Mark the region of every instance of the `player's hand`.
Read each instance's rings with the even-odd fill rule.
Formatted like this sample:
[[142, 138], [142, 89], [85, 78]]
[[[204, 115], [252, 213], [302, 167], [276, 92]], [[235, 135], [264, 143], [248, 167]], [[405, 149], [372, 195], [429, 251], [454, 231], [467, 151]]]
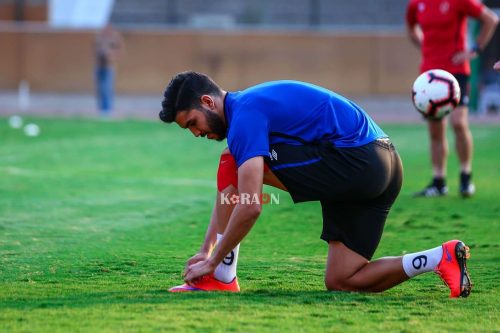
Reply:
[[500, 60], [498, 61], [494, 64], [493, 69], [500, 72]]
[[186, 264], [185, 268], [186, 270], [189, 266], [201, 261], [207, 260], [209, 258], [209, 254], [204, 252], [200, 252], [196, 254], [189, 259]]
[[213, 273], [216, 267], [209, 259], [201, 261], [200, 261], [192, 265], [191, 265], [185, 270], [184, 275], [184, 281], [189, 284], [194, 282], [203, 276], [208, 274]]
[[464, 63], [464, 62], [476, 57], [478, 55], [473, 51], [461, 51], [456, 53], [455, 53], [453, 57], [452, 58], [452, 63], [456, 65]]

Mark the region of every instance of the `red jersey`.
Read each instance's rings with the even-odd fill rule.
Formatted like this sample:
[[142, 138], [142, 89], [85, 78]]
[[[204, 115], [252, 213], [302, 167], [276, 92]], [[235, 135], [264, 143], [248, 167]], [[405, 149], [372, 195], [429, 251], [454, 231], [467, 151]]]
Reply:
[[409, 26], [412, 27], [417, 23], [421, 28], [423, 33], [422, 50], [422, 62], [420, 68], [421, 72], [435, 68], [442, 69], [455, 74], [470, 74], [470, 63], [467, 61], [461, 64], [456, 65], [452, 63], [452, 56], [458, 52], [466, 49], [466, 40], [467, 16], [477, 18], [481, 15], [484, 5], [477, 0], [410, 0], [407, 9], [406, 19]]

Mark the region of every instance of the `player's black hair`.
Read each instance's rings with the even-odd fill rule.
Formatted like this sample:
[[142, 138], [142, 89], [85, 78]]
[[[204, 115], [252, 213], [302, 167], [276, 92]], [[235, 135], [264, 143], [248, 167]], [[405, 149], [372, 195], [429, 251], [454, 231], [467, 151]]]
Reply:
[[202, 95], [209, 95], [222, 96], [222, 89], [210, 78], [204, 74], [192, 71], [185, 71], [187, 72], [182, 72], [173, 77], [164, 92], [164, 98], [162, 102], [162, 109], [159, 114], [159, 118], [164, 122], [169, 123], [173, 123], [178, 112], [189, 110], [195, 108], [200, 109], [200, 99]]

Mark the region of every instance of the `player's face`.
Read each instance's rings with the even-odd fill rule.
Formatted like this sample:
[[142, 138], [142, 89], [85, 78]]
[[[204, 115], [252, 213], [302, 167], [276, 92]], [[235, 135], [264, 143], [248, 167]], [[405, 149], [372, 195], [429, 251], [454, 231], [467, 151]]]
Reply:
[[226, 137], [226, 127], [222, 118], [213, 111], [201, 105], [201, 109], [193, 109], [189, 111], [179, 112], [176, 117], [176, 121], [180, 127], [189, 129], [195, 137], [206, 137], [212, 140], [223, 141]]
[[[212, 138], [218, 141], [223, 141], [226, 137], [226, 132], [227, 128], [226, 127], [223, 119], [217, 114], [211, 110], [207, 109], [202, 106], [202, 113], [204, 114], [206, 123], [207, 123], [210, 130], [210, 134], [207, 134], [207, 138], [212, 139]], [[210, 135], [214, 134], [213, 135], [217, 136], [211, 138]]]

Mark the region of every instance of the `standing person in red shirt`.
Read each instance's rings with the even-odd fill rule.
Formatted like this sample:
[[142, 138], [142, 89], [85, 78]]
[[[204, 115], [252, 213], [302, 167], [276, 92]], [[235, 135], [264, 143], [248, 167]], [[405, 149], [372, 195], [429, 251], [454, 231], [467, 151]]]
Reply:
[[[410, 0], [407, 7], [406, 19], [409, 37], [421, 50], [422, 60], [420, 68], [421, 72], [431, 69], [443, 69], [453, 74], [458, 80], [462, 94], [459, 106], [450, 114], [451, 122], [455, 136], [455, 143], [460, 165], [460, 194], [464, 197], [470, 197], [475, 193], [475, 187], [471, 180], [472, 174], [472, 162], [473, 142], [468, 123], [468, 84], [470, 73], [470, 65], [469, 60], [479, 55], [486, 46], [493, 35], [499, 19], [496, 14], [477, 0]], [[433, 180], [426, 188], [415, 194], [416, 196], [433, 197], [446, 195], [448, 191], [446, 185], [446, 165], [448, 153], [448, 146], [446, 136], [446, 123], [444, 119], [438, 120], [429, 119], [428, 124], [433, 172]], [[481, 26], [478, 38], [468, 48], [466, 44], [467, 34], [467, 16], [478, 19]]]

